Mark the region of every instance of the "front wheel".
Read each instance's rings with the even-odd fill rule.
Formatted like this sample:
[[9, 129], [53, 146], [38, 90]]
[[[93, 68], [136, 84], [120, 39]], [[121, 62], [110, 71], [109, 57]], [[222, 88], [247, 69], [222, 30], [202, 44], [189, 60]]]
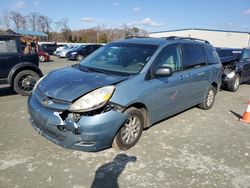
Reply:
[[35, 72], [31, 70], [25, 70], [20, 72], [15, 76], [14, 80], [13, 87], [16, 93], [17, 93], [24, 96], [30, 95], [31, 91], [32, 93], [33, 88], [36, 83], [40, 78], [40, 76]]
[[126, 150], [134, 146], [138, 141], [142, 133], [143, 129], [143, 116], [140, 110], [136, 108], [132, 107], [125, 111], [125, 113], [127, 116], [127, 118], [120, 129], [117, 133], [113, 141], [112, 146], [117, 149], [122, 150]]
[[199, 108], [206, 110], [210, 109], [213, 105], [215, 98], [216, 93], [216, 89], [212, 86], [211, 85], [208, 89], [208, 90], [204, 99], [203, 102], [198, 105]]
[[239, 74], [235, 74], [235, 75], [228, 83], [227, 88], [229, 91], [236, 92], [238, 90], [240, 83], [240, 78]]

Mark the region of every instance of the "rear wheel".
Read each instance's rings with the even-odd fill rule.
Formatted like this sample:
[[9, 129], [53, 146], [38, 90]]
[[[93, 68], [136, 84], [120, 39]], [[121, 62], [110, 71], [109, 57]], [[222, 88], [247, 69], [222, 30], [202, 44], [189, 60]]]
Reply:
[[215, 98], [216, 93], [216, 89], [212, 86], [211, 85], [208, 89], [208, 90], [204, 99], [203, 102], [198, 105], [199, 108], [206, 110], [210, 109], [213, 105]]
[[28, 94], [29, 96], [33, 89], [33, 88], [36, 83], [40, 78], [40, 76], [35, 72], [31, 70], [25, 70], [20, 72], [15, 76], [14, 80], [13, 87], [15, 91], [16, 92], [21, 95], [27, 96]]
[[136, 108], [132, 107], [125, 111], [125, 114], [127, 114], [127, 119], [123, 124], [119, 131], [117, 133], [113, 141], [112, 146], [117, 149], [122, 150], [126, 150], [134, 146], [138, 141], [142, 133], [143, 129], [143, 116], [140, 110]]
[[83, 60], [83, 56], [81, 55], [77, 55], [76, 59], [79, 61]]
[[235, 74], [235, 76], [229, 81], [227, 85], [227, 89], [230, 91], [235, 92], [238, 90], [240, 83], [240, 75], [239, 74]]

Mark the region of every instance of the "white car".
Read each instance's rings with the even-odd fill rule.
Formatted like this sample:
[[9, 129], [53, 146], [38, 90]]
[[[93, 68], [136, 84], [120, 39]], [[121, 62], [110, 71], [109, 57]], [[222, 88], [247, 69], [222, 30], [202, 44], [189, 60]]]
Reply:
[[75, 44], [74, 46], [70, 46], [70, 47], [61, 51], [58, 55], [59, 57], [64, 58], [66, 57], [66, 53], [69, 51], [74, 49], [78, 47], [78, 45], [76, 46]]
[[71, 45], [64, 44], [64, 45], [57, 47], [56, 52], [55, 50], [54, 55], [58, 56], [59, 54], [60, 52], [61, 54], [61, 51], [68, 49]]

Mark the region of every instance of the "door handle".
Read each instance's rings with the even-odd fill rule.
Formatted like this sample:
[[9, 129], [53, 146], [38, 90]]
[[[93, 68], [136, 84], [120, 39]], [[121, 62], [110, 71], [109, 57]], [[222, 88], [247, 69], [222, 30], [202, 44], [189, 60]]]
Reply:
[[197, 74], [199, 76], [203, 76], [205, 73], [206, 72], [201, 72]]

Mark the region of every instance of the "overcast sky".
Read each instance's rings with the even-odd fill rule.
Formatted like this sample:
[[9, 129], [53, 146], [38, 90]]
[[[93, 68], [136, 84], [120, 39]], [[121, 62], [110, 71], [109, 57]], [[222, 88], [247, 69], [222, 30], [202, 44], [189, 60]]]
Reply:
[[54, 21], [58, 21], [64, 18], [67, 18], [71, 29], [77, 29], [93, 27], [100, 25], [107, 28], [114, 27], [119, 27], [124, 24], [130, 26], [134, 26], [145, 29], [149, 32], [189, 28], [199, 28], [216, 29], [229, 30], [250, 31], [250, 0], [1, 0], [0, 5], [1, 17], [5, 11], [9, 11], [13, 10], [18, 11], [25, 15], [31, 12], [38, 12], [49, 17]]

